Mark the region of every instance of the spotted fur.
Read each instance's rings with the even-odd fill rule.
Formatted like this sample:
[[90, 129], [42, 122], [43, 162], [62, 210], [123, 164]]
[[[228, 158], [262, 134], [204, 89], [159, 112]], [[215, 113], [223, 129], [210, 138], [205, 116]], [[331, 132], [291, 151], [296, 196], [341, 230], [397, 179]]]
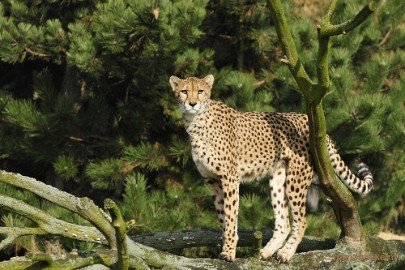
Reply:
[[[261, 258], [265, 260], [276, 254], [278, 259], [283, 262], [289, 261], [295, 252], [298, 245], [301, 241], [307, 225], [305, 214], [306, 200], [308, 187], [316, 176], [309, 149], [309, 139], [308, 120], [306, 115], [294, 113], [285, 113], [239, 112], [220, 102], [209, 99], [214, 78], [211, 74], [202, 79], [191, 77], [183, 80], [174, 76], [170, 77], [170, 83], [177, 99], [184, 118], [185, 127], [190, 137], [193, 161], [211, 189], [223, 236], [223, 249], [219, 257], [231, 262], [235, 259], [237, 240], [237, 222], [239, 198], [239, 184], [270, 176], [269, 184], [272, 204], [275, 216], [275, 227], [273, 237], [261, 251]], [[352, 190], [365, 195], [372, 189], [373, 179], [371, 173], [363, 163], [359, 167], [361, 179], [355, 176], [347, 167], [341, 159], [329, 137], [327, 137], [327, 146], [334, 170], [341, 180]], [[290, 229], [288, 206], [290, 207], [293, 221]]]

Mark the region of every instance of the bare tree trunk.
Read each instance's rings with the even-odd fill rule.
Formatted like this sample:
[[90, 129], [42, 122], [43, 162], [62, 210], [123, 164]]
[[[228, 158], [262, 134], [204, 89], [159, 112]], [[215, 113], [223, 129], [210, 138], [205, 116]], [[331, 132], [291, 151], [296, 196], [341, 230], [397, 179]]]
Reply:
[[330, 21], [335, 9], [337, 0], [333, 0], [329, 9], [321, 24], [318, 27], [318, 37], [319, 45], [317, 63], [317, 84], [310, 78], [301, 62], [292, 37], [280, 0], [267, 0], [268, 4], [283, 51], [285, 55], [282, 61], [287, 64], [300, 89], [303, 94], [309, 121], [311, 151], [320, 181], [325, 194], [332, 199], [334, 210], [342, 231], [342, 236], [354, 247], [359, 245], [363, 239], [363, 235], [362, 228], [356, 202], [348, 188], [340, 181], [336, 177], [326, 147], [326, 124], [322, 104], [322, 100], [330, 86], [329, 73], [329, 65], [330, 37], [346, 33], [353, 29], [363, 22], [376, 8], [376, 2], [371, 2], [365, 6], [354, 19], [348, 21], [338, 25], [332, 25]]

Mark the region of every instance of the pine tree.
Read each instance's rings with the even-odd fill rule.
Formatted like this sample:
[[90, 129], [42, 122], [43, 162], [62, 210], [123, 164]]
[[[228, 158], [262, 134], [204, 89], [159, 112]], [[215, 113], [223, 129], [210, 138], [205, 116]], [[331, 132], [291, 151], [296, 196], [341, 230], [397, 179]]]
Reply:
[[[243, 110], [274, 110], [269, 104], [273, 95], [262, 87], [264, 76], [253, 61], [241, 61], [254, 51], [264, 64], [264, 52], [256, 49], [255, 43], [259, 34], [265, 37], [265, 33], [260, 33], [253, 27], [258, 23], [269, 28], [261, 14], [265, 9], [264, 3], [241, 3], [238, 8], [229, 12], [225, 31], [214, 26], [212, 31], [202, 32], [221, 22], [221, 16], [207, 16], [207, 12], [224, 8], [224, 4], [212, 2], [206, 12], [207, 1], [111, 1], [102, 4], [65, 2], [57, 7], [47, 1], [25, 4], [11, 1], [2, 5], [1, 30], [2, 48], [0, 57], [4, 68], [11, 67], [9, 79], [4, 82], [1, 101], [4, 124], [0, 134], [6, 144], [2, 146], [3, 159], [2, 167], [20, 171], [25, 162], [34, 164], [24, 168], [22, 172], [37, 176], [75, 193], [87, 195], [90, 184], [95, 197], [101, 191], [108, 191], [111, 196], [120, 197], [124, 190], [125, 180], [134, 170], [146, 174], [153, 187], [189, 189], [186, 178], [199, 178], [189, 157], [189, 148], [179, 112], [167, 87], [167, 78], [174, 73], [183, 77], [214, 72], [218, 81], [216, 96]], [[236, 44], [234, 53], [239, 54], [239, 63], [214, 64], [215, 52], [210, 45], [218, 35], [232, 30], [235, 17], [247, 17], [240, 27], [246, 30], [226, 34], [232, 36], [227, 45], [232, 47], [234, 38], [244, 44], [244, 50], [239, 50], [240, 44]], [[23, 76], [18, 86], [13, 84], [21, 65], [27, 66], [28, 74]], [[258, 78], [242, 71], [255, 68], [259, 71]], [[265, 48], [268, 40], [264, 37], [261, 48]], [[20, 40], [19, 46], [12, 46], [16, 39]], [[227, 2], [225, 8], [232, 7]]]
[[[109, 1], [105, 3], [66, 1], [61, 5], [43, 1], [27, 4], [10, 1], [1, 5], [0, 12], [2, 70], [10, 69], [2, 85], [1, 106], [4, 124], [0, 134], [6, 143], [2, 146], [3, 166], [13, 169], [21, 167], [21, 162], [31, 162], [36, 165], [26, 169], [40, 168], [31, 172], [43, 176], [50, 170], [63, 179], [81, 183], [73, 187], [86, 189], [87, 177], [94, 176], [96, 188], [114, 189], [123, 184], [123, 178], [135, 166], [132, 161], [114, 160], [130, 146], [148, 142], [143, 150], [158, 149], [159, 141], [168, 141], [161, 129], [170, 128], [162, 114], [162, 107], [158, 105], [165, 102], [159, 93], [164, 92], [169, 69], [180, 59], [190, 52], [190, 47], [200, 35], [199, 26], [204, 18], [206, 1], [175, 1]], [[106, 167], [96, 174], [93, 166], [87, 168], [90, 162], [106, 158], [112, 162], [102, 162]], [[210, 52], [195, 52], [193, 59], [196, 67]], [[102, 173], [117, 174], [115, 178], [110, 179], [111, 183], [100, 183]], [[29, 71], [16, 81], [23, 67]]]

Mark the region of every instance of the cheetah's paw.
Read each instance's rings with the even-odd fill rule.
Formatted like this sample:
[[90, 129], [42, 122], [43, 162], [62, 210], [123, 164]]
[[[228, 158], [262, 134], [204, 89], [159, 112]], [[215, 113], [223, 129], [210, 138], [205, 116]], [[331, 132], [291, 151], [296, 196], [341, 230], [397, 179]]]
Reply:
[[271, 258], [281, 246], [282, 245], [282, 241], [276, 241], [272, 240], [268, 242], [264, 248], [260, 250], [260, 258], [263, 260], [267, 260]]
[[226, 261], [230, 262], [234, 261], [236, 256], [235, 252], [224, 251], [220, 253], [219, 258]]
[[274, 252], [272, 252], [267, 248], [268, 249], [264, 248], [260, 250], [260, 257], [262, 260], [266, 260], [272, 257]]
[[285, 248], [279, 249], [276, 255], [276, 258], [279, 262], [284, 263], [288, 263], [293, 256], [295, 252], [293, 251], [295, 250], [290, 249], [283, 247]]

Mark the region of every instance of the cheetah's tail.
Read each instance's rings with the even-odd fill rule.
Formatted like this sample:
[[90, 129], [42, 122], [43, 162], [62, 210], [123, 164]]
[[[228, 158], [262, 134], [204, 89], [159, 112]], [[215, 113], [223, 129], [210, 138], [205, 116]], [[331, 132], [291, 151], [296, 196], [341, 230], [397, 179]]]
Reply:
[[367, 165], [361, 162], [358, 166], [357, 176], [353, 174], [343, 161], [330, 140], [328, 140], [328, 151], [330, 155], [331, 161], [335, 172], [344, 183], [353, 191], [362, 195], [365, 195], [371, 191], [373, 187], [373, 176]]

